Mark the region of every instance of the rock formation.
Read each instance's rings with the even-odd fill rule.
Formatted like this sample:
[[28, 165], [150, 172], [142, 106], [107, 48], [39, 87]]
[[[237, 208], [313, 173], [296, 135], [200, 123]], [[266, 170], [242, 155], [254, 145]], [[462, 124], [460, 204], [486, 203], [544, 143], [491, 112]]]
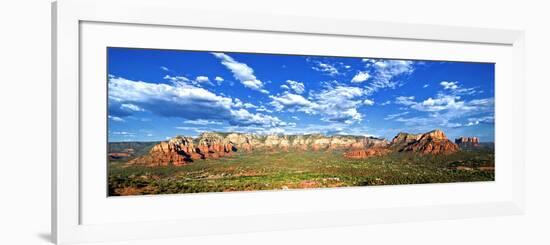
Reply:
[[168, 141], [161, 142], [153, 147], [152, 148], [147, 155], [139, 157], [130, 161], [129, 164], [137, 164], [151, 166], [184, 165], [192, 160], [199, 159], [203, 158], [203, 156], [197, 152], [198, 148], [194, 146], [193, 139], [189, 137], [178, 136], [173, 138]]
[[414, 152], [422, 154], [450, 154], [459, 151], [459, 147], [448, 139], [445, 135], [441, 130], [436, 130], [420, 135], [416, 140], [409, 143], [398, 151], [405, 152]]
[[220, 134], [207, 132], [200, 135], [198, 141], [197, 152], [202, 155], [201, 159], [213, 158], [217, 158], [230, 155], [234, 148], [233, 144], [227, 140], [222, 136]]
[[345, 151], [344, 156], [354, 159], [358, 159], [383, 155], [393, 152], [412, 152], [422, 154], [450, 154], [459, 150], [458, 146], [449, 140], [441, 130], [436, 130], [423, 134], [417, 134], [399, 133], [390, 143], [383, 139], [371, 137], [342, 135], [326, 136], [319, 134], [297, 135], [262, 135], [235, 133], [223, 133], [207, 132], [203, 133], [196, 138], [177, 136], [167, 141], [160, 142], [152, 147], [148, 154], [131, 160], [128, 164], [137, 164], [151, 166], [185, 165], [199, 159], [214, 159], [231, 155], [235, 152], [248, 152], [257, 150], [274, 151], [327, 151], [340, 150]]
[[441, 130], [435, 130], [422, 134], [411, 134], [402, 132], [396, 135], [392, 140], [390, 144], [386, 146], [376, 145], [363, 149], [359, 148], [353, 149], [345, 153], [346, 157], [354, 159], [366, 158], [374, 156], [379, 156], [394, 152], [411, 152], [421, 154], [450, 154], [458, 151], [459, 147], [450, 141]]
[[365, 149], [370, 148], [375, 146], [384, 147], [388, 145], [387, 140], [372, 137], [356, 136], [326, 136], [319, 134], [297, 135], [262, 135], [235, 133], [223, 134], [224, 133], [206, 132], [194, 139], [190, 137], [177, 136], [167, 141], [164, 141], [152, 147], [148, 154], [129, 161], [129, 164], [137, 164], [151, 166], [185, 165], [199, 159], [214, 159], [232, 155], [232, 153], [237, 151], [248, 152], [256, 150], [277, 151], [305, 151], [310, 150], [317, 151], [334, 150]]
[[391, 150], [387, 148], [381, 147], [372, 147], [374, 148], [364, 149], [357, 149], [349, 151], [343, 154], [348, 158], [355, 159], [362, 159], [375, 156], [380, 156], [385, 155], [391, 152]]
[[392, 139], [391, 144], [391, 148], [393, 148], [398, 150], [403, 148], [410, 144], [415, 142], [419, 140], [422, 136], [422, 134], [412, 134], [401, 132], [400, 132]]
[[479, 138], [475, 137], [461, 137], [455, 139], [455, 143], [460, 146], [479, 146]]
[[252, 151], [252, 145], [254, 144], [258, 144], [259, 142], [260, 141], [251, 134], [247, 134], [231, 133], [232, 134], [228, 134], [225, 138], [226, 141], [231, 143], [233, 147], [242, 151]]

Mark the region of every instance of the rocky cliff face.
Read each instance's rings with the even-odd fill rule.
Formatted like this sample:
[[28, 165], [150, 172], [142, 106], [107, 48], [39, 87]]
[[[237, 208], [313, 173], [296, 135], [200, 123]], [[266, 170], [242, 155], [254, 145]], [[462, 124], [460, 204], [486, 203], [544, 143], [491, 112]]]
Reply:
[[403, 147], [411, 143], [418, 141], [422, 136], [422, 134], [412, 134], [401, 132], [400, 132], [393, 138], [391, 142], [391, 146], [395, 148]]
[[458, 146], [449, 140], [441, 130], [435, 130], [427, 133], [423, 134], [416, 140], [409, 143], [404, 147], [398, 150], [401, 151], [410, 152], [414, 152], [422, 154], [450, 154], [459, 151]]
[[389, 144], [386, 140], [372, 137], [354, 136], [325, 136], [320, 134], [298, 135], [261, 135], [234, 133], [226, 134], [207, 132], [194, 139], [190, 137], [178, 136], [166, 141], [160, 143], [154, 146], [147, 155], [142, 156], [130, 161], [129, 164], [136, 164], [152, 166], [184, 165], [199, 159], [213, 159], [230, 155], [234, 152], [240, 151], [247, 152], [255, 150], [278, 151], [288, 151], [293, 150], [304, 151], [311, 150], [315, 151], [334, 150], [363, 149], [374, 147], [385, 147]]
[[450, 154], [459, 151], [459, 147], [448, 139], [441, 130], [436, 130], [421, 134], [400, 133], [394, 137], [389, 145], [385, 146], [376, 146], [366, 149], [357, 149], [346, 152], [345, 156], [349, 158], [358, 159], [384, 155], [393, 152], [410, 152], [422, 154]]
[[231, 155], [231, 152], [234, 151], [234, 147], [232, 143], [224, 138], [224, 137], [216, 133], [203, 133], [198, 140], [198, 145], [197, 150], [200, 155], [202, 159], [213, 158], [217, 158], [222, 157], [227, 155]]
[[391, 152], [391, 150], [387, 148], [383, 147], [372, 147], [374, 148], [364, 149], [357, 149], [351, 150], [345, 153], [344, 154], [345, 157], [352, 159], [362, 159], [376, 156], [380, 156], [385, 155]]
[[461, 137], [455, 139], [455, 143], [460, 146], [479, 146], [479, 138], [475, 137]]
[[198, 148], [194, 144], [192, 138], [188, 137], [177, 136], [167, 141], [154, 145], [147, 155], [139, 157], [130, 161], [129, 164], [136, 164], [152, 166], [183, 165], [195, 159], [199, 159], [203, 157], [202, 155], [197, 152]]
[[[322, 151], [341, 150], [345, 151], [344, 156], [354, 159], [358, 159], [384, 155], [393, 152], [412, 152], [422, 154], [450, 154], [458, 151], [459, 147], [448, 139], [442, 131], [436, 130], [421, 134], [400, 133], [389, 142], [384, 139], [360, 136], [325, 136], [320, 134], [298, 135], [261, 135], [234, 133], [226, 134], [210, 132], [204, 133], [197, 138], [178, 136], [166, 141], [161, 142], [151, 148], [148, 154], [131, 160], [128, 164], [136, 164], [152, 166], [184, 165], [199, 159], [214, 159], [231, 155], [236, 151], [248, 152], [256, 150], [275, 151], [308, 151]], [[467, 142], [475, 141], [471, 139]]]

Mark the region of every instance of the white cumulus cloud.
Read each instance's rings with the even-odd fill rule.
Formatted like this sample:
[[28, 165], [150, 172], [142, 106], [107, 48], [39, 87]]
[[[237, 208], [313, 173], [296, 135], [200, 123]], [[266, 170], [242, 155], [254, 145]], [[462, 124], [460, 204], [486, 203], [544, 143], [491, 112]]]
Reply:
[[364, 71], [360, 71], [352, 78], [351, 82], [354, 83], [361, 83], [365, 81], [370, 78], [370, 76], [368, 72]]
[[216, 81], [218, 85], [221, 85], [224, 80], [222, 77], [218, 76], [216, 76], [214, 80]]
[[269, 94], [269, 92], [262, 87], [264, 86], [263, 82], [256, 78], [254, 74], [254, 70], [246, 64], [237, 61], [231, 57], [223, 53], [212, 53], [216, 58], [220, 59], [222, 64], [233, 73], [233, 76], [238, 80], [246, 87], [250, 89], [258, 91], [262, 93]]
[[291, 80], [287, 80], [286, 83], [288, 84], [285, 84], [281, 85], [281, 88], [290, 90], [290, 89], [294, 91], [297, 94], [301, 94], [305, 91], [305, 87], [303, 83]]
[[319, 71], [330, 76], [333, 76], [340, 75], [340, 71], [336, 68], [336, 66], [332, 64], [326, 63], [319, 61], [313, 63], [316, 64], [311, 68], [314, 70]]
[[483, 121], [488, 121], [488, 116], [482, 116], [480, 120], [469, 119], [467, 124], [458, 122], [462, 120], [466, 117], [477, 116], [491, 114], [494, 112], [494, 98], [475, 99], [471, 100], [465, 100], [461, 97], [453, 94], [438, 93], [436, 97], [431, 97], [417, 102], [413, 96], [408, 97], [404, 96], [397, 97], [395, 103], [397, 104], [404, 105], [421, 113], [426, 113], [427, 117], [418, 117], [404, 118], [399, 115], [387, 117], [388, 119], [395, 119], [395, 121], [402, 122], [409, 126], [417, 126], [432, 127], [436, 125], [453, 128], [465, 126], [471, 126], [476, 125]]
[[352, 87], [340, 85], [333, 86], [327, 85], [324, 89], [314, 92], [310, 92], [310, 97], [306, 98], [301, 95], [288, 92], [277, 96], [269, 96], [272, 100], [271, 105], [278, 111], [286, 110], [292, 112], [303, 112], [309, 114], [320, 115], [322, 120], [327, 122], [351, 124], [362, 120], [363, 116], [358, 110], [358, 107], [362, 105], [368, 105], [375, 102], [368, 100], [362, 100], [361, 97], [366, 94], [363, 89], [356, 87]]
[[395, 103], [398, 104], [407, 106], [415, 104], [416, 102], [414, 101], [415, 97], [413, 96], [398, 96], [397, 98], [396, 96]]
[[362, 102], [366, 105], [371, 106], [375, 104], [375, 102], [374, 101], [369, 99], [366, 99]]
[[213, 121], [201, 119], [197, 119], [195, 120], [188, 120], [184, 121], [185, 124], [202, 125], [219, 125], [223, 123], [218, 121]]
[[403, 82], [398, 79], [402, 76], [411, 74], [414, 70], [414, 62], [407, 60], [396, 60], [374, 59], [362, 59], [366, 64], [366, 68], [372, 71], [370, 74], [372, 78], [371, 81], [366, 88], [367, 93], [371, 94], [381, 89], [388, 88], [394, 89], [398, 85]]
[[134, 111], [134, 112], [143, 111], [143, 109], [136, 105], [132, 104], [121, 104], [120, 108], [123, 110]]
[[124, 122], [125, 120], [120, 117], [114, 116], [109, 115], [108, 118], [113, 121], [118, 122]]
[[454, 90], [458, 88], [458, 82], [451, 82], [447, 81], [443, 81], [439, 84], [446, 90]]
[[476, 87], [466, 88], [461, 85], [460, 85], [458, 81], [451, 82], [447, 81], [442, 81], [439, 85], [443, 86], [444, 90], [450, 90], [452, 94], [457, 95], [470, 95], [482, 93], [484, 91], [478, 91]]
[[304, 112], [310, 114], [315, 113], [315, 111], [318, 107], [318, 105], [305, 98], [301, 95], [289, 93], [287, 92], [280, 96], [269, 96], [272, 100], [271, 104], [277, 111], [281, 111], [285, 109], [292, 112], [297, 111]]
[[132, 104], [163, 117], [176, 117], [191, 120], [197, 120], [199, 119], [217, 121], [224, 121], [232, 125], [252, 125], [271, 126], [283, 123], [282, 121], [275, 117], [259, 113], [251, 113], [245, 109], [235, 107], [235, 101], [231, 98], [218, 95], [203, 88], [198, 87], [182, 82], [171, 84], [163, 84], [149, 83], [141, 81], [134, 81], [119, 77], [112, 76], [109, 80], [109, 115], [118, 117], [131, 115], [119, 109], [122, 104]]
[[206, 76], [197, 76], [195, 80], [200, 83], [205, 83], [210, 82], [210, 79]]

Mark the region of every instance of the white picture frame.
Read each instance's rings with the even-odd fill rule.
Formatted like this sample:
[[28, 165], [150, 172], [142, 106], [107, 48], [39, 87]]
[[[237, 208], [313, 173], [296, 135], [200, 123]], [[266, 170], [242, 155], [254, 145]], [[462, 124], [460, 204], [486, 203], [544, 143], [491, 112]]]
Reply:
[[[57, 244], [85, 242], [160, 238], [259, 231], [415, 221], [520, 214], [524, 212], [524, 142], [524, 32], [517, 30], [507, 30], [369, 21], [270, 15], [248, 12], [227, 12], [219, 10], [195, 10], [192, 3], [174, 0], [154, 1], [143, 0], [121, 1], [95, 0], [62, 0], [53, 3], [52, 8], [52, 85], [52, 237]], [[394, 40], [426, 41], [453, 44], [459, 43], [506, 47], [510, 52], [509, 78], [506, 83], [500, 82], [503, 89], [496, 91], [497, 101], [511, 101], [510, 93], [501, 91], [514, 91], [513, 103], [506, 104], [507, 108], [503, 113], [510, 119], [507, 125], [507, 144], [515, 150], [508, 152], [509, 175], [500, 195], [490, 200], [465, 200], [460, 202], [407, 205], [394, 205], [383, 208], [355, 208], [290, 212], [278, 212], [270, 211], [262, 214], [199, 216], [186, 219], [179, 218], [144, 221], [120, 220], [120, 222], [95, 222], [89, 225], [82, 221], [83, 198], [86, 194], [82, 187], [82, 141], [81, 137], [82, 125], [81, 85], [82, 75], [82, 23], [110, 23], [136, 26], [185, 28], [233, 31], [276, 33], [357, 38], [374, 38]], [[304, 194], [298, 191], [281, 194], [276, 192], [250, 193], [246, 194], [287, 199]], [[377, 189], [378, 193], [406, 191], [417, 187], [390, 187], [386, 189]], [[337, 189], [308, 192], [320, 196], [335, 195]], [[428, 186], [413, 191], [426, 191], [433, 194], [440, 187]], [[241, 193], [223, 194], [226, 200], [232, 195], [246, 197]], [[175, 201], [180, 197], [162, 198], [165, 203]], [[500, 144], [501, 137], [497, 133], [496, 144]], [[344, 189], [351, 194], [359, 189]], [[221, 198], [219, 194], [211, 198]]]

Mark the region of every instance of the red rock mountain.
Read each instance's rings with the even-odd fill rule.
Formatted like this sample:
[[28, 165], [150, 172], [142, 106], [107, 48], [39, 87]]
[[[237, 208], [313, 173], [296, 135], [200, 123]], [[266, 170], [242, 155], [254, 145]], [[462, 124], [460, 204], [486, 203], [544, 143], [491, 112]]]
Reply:
[[479, 146], [479, 138], [475, 137], [461, 137], [455, 139], [455, 143], [460, 146]]
[[298, 135], [264, 135], [233, 133], [220, 133], [208, 132], [200, 135], [195, 139], [190, 137], [178, 136], [166, 141], [161, 142], [151, 148], [148, 154], [134, 159], [127, 163], [152, 166], [184, 165], [199, 159], [208, 159], [228, 156], [237, 151], [247, 152], [255, 150], [274, 151], [288, 151], [293, 150], [302, 151], [313, 150], [311, 151], [332, 150], [367, 149], [373, 147], [386, 147], [389, 143], [385, 140], [371, 137], [357, 136], [332, 136], [328, 137], [320, 134]]
[[393, 138], [390, 144], [386, 147], [375, 147], [368, 149], [351, 150], [345, 153], [345, 157], [357, 159], [383, 155], [393, 152], [410, 152], [422, 154], [450, 154], [459, 151], [459, 147], [448, 139], [441, 130], [435, 130], [422, 134], [418, 134], [400, 133]]
[[385, 155], [391, 152], [391, 150], [385, 147], [372, 147], [374, 148], [362, 149], [356, 149], [348, 151], [343, 155], [347, 157], [347, 158], [354, 159], [362, 159], [376, 156], [380, 156]]
[[171, 164], [177, 166], [185, 164], [193, 159], [199, 159], [203, 156], [197, 153], [197, 148], [194, 146], [192, 138], [186, 137], [178, 136], [173, 138], [168, 141], [162, 142], [152, 147], [148, 154], [134, 159], [129, 162], [131, 164], [136, 164], [152, 166], [166, 166]]
[[320, 134], [298, 135], [263, 135], [232, 133], [219, 133], [209, 132], [201, 134], [198, 138], [178, 136], [154, 145], [148, 154], [134, 159], [127, 163], [152, 166], [184, 165], [200, 159], [214, 159], [230, 155], [238, 151], [247, 152], [256, 150], [273, 151], [320, 151], [343, 150], [346, 157], [356, 159], [385, 155], [392, 152], [412, 152], [422, 154], [450, 154], [459, 150], [458, 146], [449, 140], [441, 130], [436, 130], [423, 134], [398, 133], [389, 144], [386, 140], [372, 137], [356, 136], [345, 136], [337, 135], [328, 137]]
[[[398, 149], [398, 151], [403, 152], [414, 152], [422, 154], [450, 154], [459, 151], [459, 147], [448, 139], [445, 135], [441, 130], [435, 130], [427, 133], [415, 136], [415, 140], [413, 141], [406, 142], [404, 146]], [[395, 145], [404, 145], [398, 139]], [[398, 136], [391, 141], [394, 142]]]

